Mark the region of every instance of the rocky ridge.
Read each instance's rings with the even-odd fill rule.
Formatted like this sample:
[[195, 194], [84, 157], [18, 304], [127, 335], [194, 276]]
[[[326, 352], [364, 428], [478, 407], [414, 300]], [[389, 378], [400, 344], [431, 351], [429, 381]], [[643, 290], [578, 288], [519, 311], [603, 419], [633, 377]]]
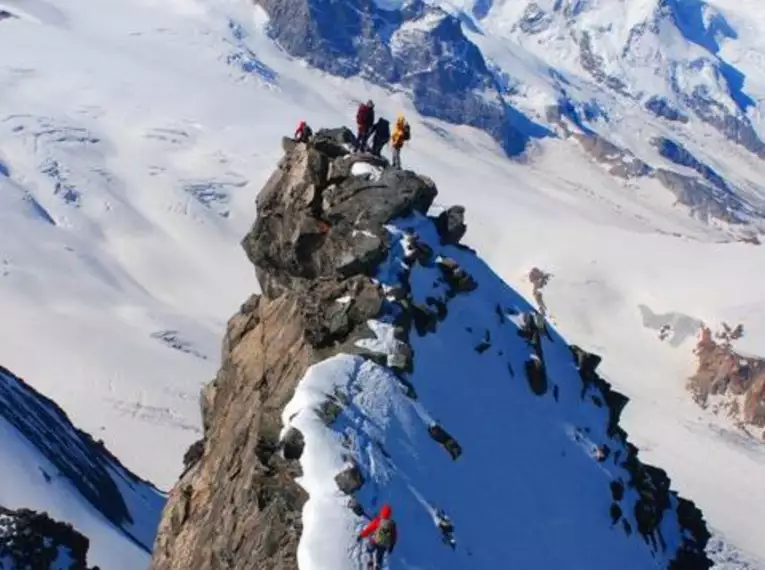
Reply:
[[52, 520], [47, 514], [24, 509], [14, 511], [0, 507], [0, 567], [14, 569], [28, 568], [36, 570], [98, 570], [98, 567], [90, 568], [87, 563], [87, 554], [89, 546], [89, 540], [75, 530], [70, 525]]
[[[413, 214], [426, 215], [437, 193], [434, 181], [413, 172], [390, 169], [384, 160], [348, 153], [352, 135], [347, 129], [320, 130], [309, 145], [284, 140], [285, 155], [257, 198], [258, 218], [241, 244], [255, 268], [263, 293], [251, 297], [229, 321], [222, 349], [222, 366], [215, 380], [206, 386], [200, 398], [205, 436], [187, 452], [185, 471], [171, 493], [155, 544], [152, 570], [192, 570], [206, 568], [284, 570], [297, 568], [297, 548], [303, 527], [300, 514], [308, 496], [294, 480], [300, 475], [304, 436], [293, 427], [283, 432], [282, 413], [308, 367], [338, 353], [358, 354], [387, 368], [398, 377], [409, 398], [417, 399], [416, 387], [407, 380], [415, 359], [410, 337], [432, 335], [447, 316], [450, 299], [473, 292], [479, 285], [454, 259], [440, 257], [435, 261], [441, 277], [440, 293], [419, 304], [411, 297], [407, 268], [433, 263], [433, 250], [413, 232], [407, 236], [400, 280], [385, 284], [373, 278], [393, 247], [385, 224]], [[629, 536], [635, 531], [652, 551], [663, 552], [667, 547], [660, 529], [668, 509], [673, 510], [683, 538], [668, 568], [679, 570], [703, 569], [712, 566], [703, 551], [710, 535], [696, 506], [669, 490], [669, 480], [662, 470], [642, 464], [617, 421], [628, 398], [616, 393], [595, 371], [601, 358], [571, 346], [571, 355], [581, 381], [581, 397], [609, 410], [608, 433], [614, 443], [627, 451], [614, 453], [606, 446], [599, 447], [598, 461], [613, 461], [629, 474], [628, 480], [612, 482], [610, 516]], [[548, 377], [542, 339], [549, 334], [543, 316], [532, 312], [520, 316], [519, 335], [527, 341], [530, 353], [523, 372], [533, 395], [557, 399], [557, 388]], [[394, 316], [394, 342], [386, 353], [364, 349], [366, 339], [373, 339], [366, 322], [384, 313]], [[456, 206], [432, 220], [442, 242], [457, 246], [465, 231], [464, 210]], [[457, 462], [464, 450], [443, 425], [433, 422], [427, 432]], [[365, 484], [365, 474], [353, 463], [335, 478], [339, 489], [351, 496]], [[328, 425], [343, 413], [343, 394], [328, 399], [318, 412]], [[482, 338], [474, 348], [479, 354], [491, 347], [491, 338]], [[637, 491], [638, 501], [621, 504], [627, 489]], [[348, 507], [364, 512], [352, 498]]]

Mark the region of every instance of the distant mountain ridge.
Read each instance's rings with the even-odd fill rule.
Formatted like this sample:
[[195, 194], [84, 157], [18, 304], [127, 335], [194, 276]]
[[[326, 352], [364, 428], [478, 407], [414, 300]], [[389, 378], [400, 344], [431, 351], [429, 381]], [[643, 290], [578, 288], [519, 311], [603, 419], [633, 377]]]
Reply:
[[[312, 66], [341, 77], [360, 76], [387, 88], [407, 92], [420, 115], [475, 127], [489, 133], [510, 157], [517, 157], [546, 138], [563, 136], [554, 117], [564, 116], [578, 132], [599, 137], [646, 163], [645, 175], [666, 171], [656, 177], [696, 219], [706, 222], [734, 226], [733, 235], [739, 236], [746, 226], [758, 232], [765, 228], [765, 197], [756, 178], [746, 182], [708, 178], [715, 168], [689, 150], [676, 152], [696, 128], [713, 128], [723, 145], [765, 159], [765, 145], [761, 136], [760, 104], [746, 92], [746, 75], [722, 57], [721, 45], [739, 36], [720, 11], [701, 0], [620, 1], [614, 4], [584, 1], [467, 2], [463, 5], [413, 0], [402, 2], [295, 0], [284, 2], [258, 0], [269, 16], [268, 34], [292, 56], [304, 59]], [[616, 137], [624, 113], [643, 117], [651, 129], [639, 145]], [[519, 76], [516, 58], [538, 68]], [[665, 141], [653, 148], [644, 143], [660, 138]]]

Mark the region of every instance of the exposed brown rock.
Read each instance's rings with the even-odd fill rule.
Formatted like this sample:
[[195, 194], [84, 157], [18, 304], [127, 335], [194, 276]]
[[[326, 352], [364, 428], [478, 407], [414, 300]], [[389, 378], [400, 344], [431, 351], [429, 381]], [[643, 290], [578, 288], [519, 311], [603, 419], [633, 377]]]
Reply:
[[695, 352], [698, 358], [698, 367], [696, 373], [689, 379], [688, 387], [697, 403], [704, 407], [708, 406], [711, 398], [716, 396], [731, 399], [725, 407], [733, 418], [744, 423], [760, 427], [765, 427], [765, 359], [742, 356], [733, 349], [731, 342], [743, 336], [743, 327], [739, 326], [732, 328], [724, 324], [721, 331], [713, 335], [709, 327], [703, 327]]
[[159, 529], [152, 566], [153, 570], [220, 568], [276, 570], [297, 569], [296, 550], [301, 530], [300, 514], [306, 495], [293, 479], [299, 467], [274, 453], [265, 455], [259, 441], [278, 443], [282, 408], [291, 397], [297, 383], [316, 356], [304, 336], [296, 301], [286, 296], [273, 300], [263, 299], [256, 308], [258, 324], [235, 345], [216, 380], [216, 395], [210, 412], [210, 427], [206, 435], [204, 456], [179, 482], [172, 491]]
[[541, 314], [546, 316], [547, 312], [547, 308], [543, 299], [542, 290], [548, 283], [551, 277], [551, 274], [547, 273], [536, 267], [533, 267], [528, 276], [533, 288], [532, 293]]

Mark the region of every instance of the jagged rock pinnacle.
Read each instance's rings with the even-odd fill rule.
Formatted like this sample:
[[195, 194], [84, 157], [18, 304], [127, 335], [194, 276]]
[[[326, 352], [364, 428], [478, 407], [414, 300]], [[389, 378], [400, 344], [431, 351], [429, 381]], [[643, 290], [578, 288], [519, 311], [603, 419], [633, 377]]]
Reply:
[[230, 321], [223, 345], [222, 365], [217, 377], [203, 390], [202, 407], [205, 436], [188, 455], [187, 468], [171, 494], [156, 541], [152, 570], [199, 570], [211, 568], [235, 568], [239, 570], [297, 570], [296, 553], [301, 530], [301, 509], [307, 497], [293, 479], [300, 473], [301, 435], [293, 430], [280, 441], [281, 412], [308, 366], [335, 351], [356, 351], [350, 341], [363, 335], [360, 325], [379, 314], [384, 295], [370, 277], [389, 249], [384, 223], [417, 210], [426, 214], [438, 191], [432, 181], [413, 172], [389, 168], [385, 160], [366, 155], [351, 155], [347, 144], [354, 139], [348, 129], [320, 130], [308, 145], [284, 139], [285, 155], [257, 198], [258, 218], [241, 244], [255, 268], [263, 296], [253, 296]]

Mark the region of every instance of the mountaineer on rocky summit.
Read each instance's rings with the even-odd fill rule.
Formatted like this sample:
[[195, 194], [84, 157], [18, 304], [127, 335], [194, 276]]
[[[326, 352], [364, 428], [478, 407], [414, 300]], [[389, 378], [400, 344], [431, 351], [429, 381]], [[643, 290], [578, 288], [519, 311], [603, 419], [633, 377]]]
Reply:
[[388, 120], [382, 117], [380, 117], [373, 127], [373, 132], [371, 153], [380, 158], [382, 149], [387, 145], [390, 139], [390, 125]]
[[375, 121], [374, 102], [370, 99], [367, 103], [359, 105], [356, 116], [357, 132], [355, 150], [357, 152], [365, 152], [367, 148], [367, 142], [372, 130]]
[[388, 504], [384, 504], [381, 509], [380, 513], [362, 530], [358, 537], [358, 542], [368, 537], [367, 546], [366, 550], [369, 558], [366, 566], [367, 570], [382, 570], [385, 556], [386, 553], [392, 553], [397, 540], [397, 531], [396, 524], [391, 517], [392, 512], [391, 508]]
[[403, 114], [399, 114], [396, 121], [391, 138], [392, 154], [392, 165], [394, 168], [401, 169], [401, 162], [400, 155], [401, 149], [406, 141], [410, 140], [411, 136], [411, 132], [410, 127]]
[[306, 121], [301, 120], [298, 125], [293, 138], [297, 142], [306, 143], [312, 138], [313, 134], [311, 127], [307, 125]]

